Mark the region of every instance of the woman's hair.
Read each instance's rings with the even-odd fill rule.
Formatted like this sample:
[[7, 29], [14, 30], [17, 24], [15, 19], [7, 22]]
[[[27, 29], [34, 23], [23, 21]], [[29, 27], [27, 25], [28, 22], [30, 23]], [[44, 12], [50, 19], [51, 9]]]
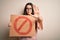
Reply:
[[27, 6], [27, 5], [31, 5], [32, 9], [32, 13], [30, 14], [34, 15], [33, 4], [31, 3], [27, 3], [25, 6], [24, 10], [23, 15], [28, 15], [27, 10], [26, 12]]

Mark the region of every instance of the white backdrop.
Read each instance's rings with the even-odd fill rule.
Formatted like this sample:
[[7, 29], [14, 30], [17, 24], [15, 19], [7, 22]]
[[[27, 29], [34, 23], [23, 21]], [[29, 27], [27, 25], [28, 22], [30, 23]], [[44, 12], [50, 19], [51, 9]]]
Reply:
[[37, 6], [39, 7], [40, 13], [43, 18], [43, 21], [44, 27], [43, 31], [39, 30], [38, 31], [37, 36], [37, 40], [60, 40], [60, 24], [59, 26], [60, 22], [60, 15], [59, 17], [60, 13], [60, 0], [0, 0], [0, 5], [1, 3], [0, 8], [0, 40], [8, 40], [9, 34], [9, 29], [8, 24], [10, 19], [10, 15], [13, 14], [21, 14], [23, 11], [24, 7], [26, 3], [31, 2]]

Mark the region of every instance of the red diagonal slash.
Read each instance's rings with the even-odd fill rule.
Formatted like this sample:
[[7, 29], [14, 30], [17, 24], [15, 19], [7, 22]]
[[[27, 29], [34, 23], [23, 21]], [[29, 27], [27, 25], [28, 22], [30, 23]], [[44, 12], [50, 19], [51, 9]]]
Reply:
[[20, 26], [18, 29], [18, 31], [21, 30], [21, 29], [27, 21], [26, 19]]
[[[15, 31], [20, 34], [23, 35], [29, 34], [29, 33], [32, 29], [32, 23], [30, 19], [24, 16], [19, 16], [19, 17], [15, 19], [14, 26]], [[22, 30], [20, 29], [24, 29], [21, 27], [24, 27], [24, 25], [28, 20], [29, 24], [29, 29], [25, 32], [18, 32]], [[25, 19], [23, 23], [20, 25], [18, 29], [17, 30], [17, 26], [16, 25], [19, 19]]]

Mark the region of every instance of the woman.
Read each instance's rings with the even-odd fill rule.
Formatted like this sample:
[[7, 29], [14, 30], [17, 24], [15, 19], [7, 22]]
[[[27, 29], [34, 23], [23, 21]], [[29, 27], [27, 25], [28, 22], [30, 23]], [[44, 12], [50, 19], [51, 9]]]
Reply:
[[[23, 15], [29, 15], [33, 17], [36, 19], [35, 24], [35, 28], [37, 34], [37, 29], [43, 29], [43, 26], [41, 17], [39, 17], [39, 11], [37, 7], [31, 3], [27, 3], [24, 9], [24, 11]], [[36, 35], [32, 37], [18, 37], [14, 39], [17, 40], [15, 39], [19, 40], [37, 40], [36, 37]], [[34, 16], [32, 16], [32, 15], [33, 15]], [[38, 27], [38, 25], [39, 25], [39, 26]]]
[[[24, 9], [24, 11], [23, 15], [29, 15], [33, 17], [36, 19], [35, 24], [35, 28], [37, 34], [37, 28], [43, 29], [43, 26], [41, 17], [39, 17], [39, 11], [37, 7], [31, 3], [27, 3]], [[27, 38], [27, 40], [36, 40], [36, 34], [35, 36], [31, 38]], [[39, 24], [40, 26], [41, 27], [38, 26]], [[32, 16], [32, 15], [33, 15], [34, 16]]]

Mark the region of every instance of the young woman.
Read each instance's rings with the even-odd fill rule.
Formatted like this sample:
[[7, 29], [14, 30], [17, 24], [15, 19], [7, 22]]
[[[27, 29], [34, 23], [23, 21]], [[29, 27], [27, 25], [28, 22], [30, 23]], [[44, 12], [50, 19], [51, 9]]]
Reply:
[[[36, 19], [35, 24], [35, 29], [37, 34], [37, 29], [40, 29], [38, 28], [43, 29], [42, 19], [43, 18], [39, 17], [39, 10], [36, 6], [31, 3], [27, 3], [24, 9], [24, 11], [23, 15], [29, 15], [33, 17]], [[36, 34], [34, 37], [28, 38], [26, 39], [29, 40], [38, 40], [36, 38]], [[33, 15], [34, 16], [32, 16], [32, 15]]]
[[[39, 15], [39, 10], [36, 6], [31, 3], [27, 3], [25, 6], [23, 15], [29, 15], [33, 17], [36, 19], [35, 24], [35, 28], [37, 34], [37, 29], [43, 29], [42, 19]], [[20, 40], [37, 40], [36, 35], [32, 37], [17, 37], [13, 40], [17, 40], [15, 39]], [[32, 15], [33, 15], [34, 16], [32, 16]], [[13, 39], [13, 38], [12, 37], [12, 39]]]

